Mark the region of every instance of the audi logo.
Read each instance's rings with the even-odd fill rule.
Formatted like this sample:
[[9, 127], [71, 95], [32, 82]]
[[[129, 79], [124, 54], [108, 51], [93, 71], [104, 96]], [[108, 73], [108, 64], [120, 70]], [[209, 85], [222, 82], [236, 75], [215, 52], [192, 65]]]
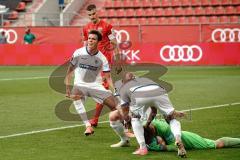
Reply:
[[1, 27], [0, 32], [0, 34], [3, 30], [4, 31], [7, 39], [7, 43], [10, 44], [12, 44], [16, 42], [18, 38], [18, 36], [15, 30], [11, 29], [2, 29]]
[[118, 43], [120, 43], [124, 41], [129, 41], [130, 39], [130, 37], [129, 33], [125, 30], [114, 30], [114, 31], [116, 34], [116, 39]]
[[172, 46], [168, 45], [164, 45], [160, 50], [160, 57], [161, 57], [163, 61], [168, 62], [172, 61], [177, 62], [181, 61], [185, 62], [189, 62], [190, 61], [195, 62], [199, 61], [202, 57], [203, 53], [202, 54], [202, 50], [199, 46], [195, 45], [190, 46], [186, 45], [181, 46], [177, 45]]
[[[238, 28], [227, 28], [223, 29], [217, 28], [219, 29], [215, 29], [212, 33], [211, 37], [212, 37], [213, 42], [236, 42], [236, 38], [239, 43], [240, 41], [240, 29]], [[218, 36], [220, 39], [217, 40]]]

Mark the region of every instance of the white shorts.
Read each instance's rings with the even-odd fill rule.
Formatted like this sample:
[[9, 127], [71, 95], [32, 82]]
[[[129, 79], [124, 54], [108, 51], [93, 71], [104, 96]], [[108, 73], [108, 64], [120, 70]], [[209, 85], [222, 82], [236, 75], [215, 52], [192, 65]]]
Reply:
[[102, 104], [105, 99], [111, 96], [112, 96], [112, 94], [110, 90], [105, 89], [103, 85], [102, 84], [94, 83], [95, 84], [83, 85], [74, 85], [73, 89], [72, 90], [72, 94], [75, 94], [83, 96], [85, 99], [86, 95], [87, 97], [91, 97], [98, 103]]
[[175, 109], [173, 107], [169, 99], [168, 94], [164, 94], [159, 96], [154, 97], [150, 97], [138, 98], [134, 99], [136, 100], [135, 105], [130, 106], [130, 111], [134, 114], [140, 115], [145, 114], [140, 112], [146, 112], [147, 109], [152, 106], [155, 107], [165, 116], [172, 114]]

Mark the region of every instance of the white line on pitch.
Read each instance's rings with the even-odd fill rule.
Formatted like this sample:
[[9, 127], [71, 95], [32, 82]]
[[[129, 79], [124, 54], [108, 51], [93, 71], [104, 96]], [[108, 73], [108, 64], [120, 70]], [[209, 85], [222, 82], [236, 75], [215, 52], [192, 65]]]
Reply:
[[[52, 128], [40, 130], [27, 132], [14, 134], [4, 136], [0, 136], [0, 139], [3, 139], [12, 137], [16, 137], [25, 135], [29, 135], [39, 133], [54, 131], [66, 129], [71, 128], [80, 127], [85, 125], [81, 124], [79, 125], [64, 126], [62, 127]], [[190, 111], [201, 110], [206, 109], [217, 108], [231, 106], [239, 105], [240, 103], [240, 102], [236, 102], [234, 103], [226, 104], [216, 105], [204, 107], [196, 108], [192, 109], [182, 110], [183, 111]], [[101, 123], [99, 124], [104, 123], [109, 123], [109, 121], [103, 121], [98, 123]]]
[[[20, 80], [25, 80], [38, 79], [42, 79], [51, 78], [47, 76], [43, 77], [29, 77], [15, 78], [8, 78], [0, 79], [0, 81], [7, 81]], [[55, 78], [60, 77], [65, 77], [63, 76], [51, 76]]]

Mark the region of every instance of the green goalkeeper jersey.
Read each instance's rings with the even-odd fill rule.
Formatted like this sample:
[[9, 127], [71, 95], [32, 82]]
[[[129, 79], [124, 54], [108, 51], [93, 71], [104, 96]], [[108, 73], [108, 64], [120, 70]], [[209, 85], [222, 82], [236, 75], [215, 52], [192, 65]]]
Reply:
[[[213, 140], [207, 139], [200, 136], [194, 133], [186, 131], [182, 131], [181, 134], [182, 132], [181, 138], [183, 143], [185, 147], [185, 149], [205, 149], [216, 148], [215, 141]], [[175, 139], [171, 131], [169, 124], [164, 120], [161, 120], [155, 119], [152, 121], [152, 125], [154, 125], [156, 129], [157, 135], [157, 136], [161, 136], [165, 141], [167, 146], [166, 146], [167, 151], [173, 151], [177, 150], [176, 146], [175, 145]], [[147, 147], [151, 150], [158, 151], [165, 150], [162, 146], [157, 143], [157, 139], [155, 138], [153, 138], [151, 143]]]

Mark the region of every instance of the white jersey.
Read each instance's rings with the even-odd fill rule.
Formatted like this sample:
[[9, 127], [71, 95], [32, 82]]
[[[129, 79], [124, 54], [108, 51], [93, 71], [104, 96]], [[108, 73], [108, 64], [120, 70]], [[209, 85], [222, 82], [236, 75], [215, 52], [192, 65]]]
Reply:
[[108, 62], [105, 56], [99, 51], [96, 54], [92, 55], [91, 56], [87, 50], [87, 47], [83, 47], [78, 49], [73, 53], [73, 54], [72, 58], [70, 62], [75, 68], [75, 72], [74, 70], [75, 76], [74, 81], [74, 85], [82, 85], [86, 86], [98, 84], [102, 84], [102, 79], [101, 72], [110, 72], [110, 70]]

